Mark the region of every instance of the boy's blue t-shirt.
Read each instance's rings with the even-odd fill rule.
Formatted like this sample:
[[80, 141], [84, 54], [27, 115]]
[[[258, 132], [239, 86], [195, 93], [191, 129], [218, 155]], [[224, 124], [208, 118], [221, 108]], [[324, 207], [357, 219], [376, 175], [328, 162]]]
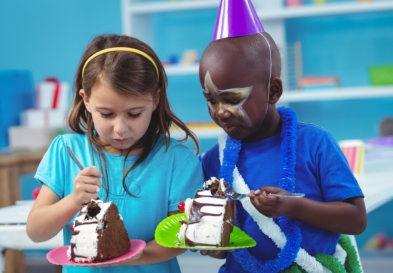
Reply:
[[[307, 198], [322, 202], [341, 201], [353, 197], [364, 196], [354, 176], [349, 167], [346, 159], [337, 143], [329, 132], [314, 125], [298, 122], [297, 129], [296, 163], [295, 172], [295, 192], [305, 193]], [[279, 134], [258, 142], [243, 143], [236, 166], [250, 189], [256, 190], [262, 186], [278, 186], [279, 180], [281, 156], [280, 150], [281, 136]], [[256, 240], [257, 245], [249, 250], [252, 255], [263, 261], [274, 259], [280, 251], [271, 239], [262, 233], [256, 223], [243, 208], [240, 202], [237, 203], [239, 227]], [[340, 234], [325, 231], [303, 223], [298, 222], [302, 235], [301, 247], [311, 255], [319, 253], [334, 254]], [[220, 169], [218, 145], [207, 152], [203, 158], [203, 166], [206, 180], [212, 176], [218, 176]], [[225, 267], [221, 268], [220, 272], [246, 272], [234, 259], [232, 253], [228, 253]]]
[[[180, 201], [194, 197], [196, 191], [203, 186], [203, 177], [202, 166], [197, 156], [186, 147], [175, 140], [171, 139], [170, 144], [167, 151], [163, 136], [161, 135], [147, 159], [135, 169], [131, 171], [126, 180], [128, 190], [139, 197], [132, 197], [126, 194], [122, 184], [124, 157], [105, 152], [106, 164], [108, 169], [109, 197], [105, 200], [105, 191], [101, 188], [98, 195], [101, 200], [112, 201], [116, 204], [122, 217], [130, 239], [142, 239], [147, 243], [153, 240], [156, 227], [170, 212], [178, 210], [177, 206]], [[69, 146], [83, 166], [95, 166], [102, 172], [97, 160], [93, 161], [92, 152], [87, 135], [73, 134], [57, 136], [52, 143], [42, 160], [35, 175], [36, 179], [50, 188], [59, 198], [63, 198], [73, 192], [75, 176], [81, 171], [66, 152], [66, 146]], [[63, 272], [76, 272], [81, 273], [96, 272], [140, 272], [180, 272], [177, 259], [174, 258], [165, 262], [143, 266], [90, 268], [84, 267], [64, 267]], [[72, 219], [63, 229], [65, 246], [70, 244]], [[128, 156], [126, 163], [126, 168], [136, 161], [138, 156]], [[104, 182], [105, 174], [100, 183]]]

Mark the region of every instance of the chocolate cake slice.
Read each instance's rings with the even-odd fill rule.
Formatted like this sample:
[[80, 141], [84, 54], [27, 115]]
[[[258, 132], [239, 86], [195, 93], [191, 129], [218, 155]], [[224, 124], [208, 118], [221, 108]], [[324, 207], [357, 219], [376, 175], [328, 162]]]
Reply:
[[206, 181], [204, 186], [209, 189], [198, 191], [193, 199], [187, 199], [185, 202], [185, 207], [184, 211], [188, 217], [188, 223], [183, 223], [177, 237], [188, 246], [218, 246], [216, 247], [228, 246], [231, 233], [235, 224], [236, 201], [230, 202], [231, 201], [222, 194], [226, 190], [216, 183], [219, 183], [224, 186], [224, 181], [212, 178], [212, 181]]
[[117, 257], [129, 252], [131, 245], [127, 231], [124, 226], [123, 220], [119, 214], [117, 206], [112, 202], [103, 202], [100, 200], [92, 200], [82, 208], [79, 215], [74, 221], [72, 228], [71, 244], [67, 252], [68, 258], [72, 261], [79, 263], [92, 263], [104, 261], [113, 258]]

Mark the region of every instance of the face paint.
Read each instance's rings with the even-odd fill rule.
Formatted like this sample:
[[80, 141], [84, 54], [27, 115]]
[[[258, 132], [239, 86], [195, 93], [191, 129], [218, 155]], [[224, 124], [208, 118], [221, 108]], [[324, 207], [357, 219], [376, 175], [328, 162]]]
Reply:
[[245, 111], [242, 106], [247, 99], [251, 92], [253, 86], [247, 87], [219, 90], [214, 84], [208, 71], [205, 77], [204, 84], [205, 88], [203, 91], [208, 100], [208, 106], [210, 110], [212, 117], [216, 117], [216, 113], [223, 117], [227, 113], [229, 113], [246, 126], [251, 126], [252, 124], [250, 119]]

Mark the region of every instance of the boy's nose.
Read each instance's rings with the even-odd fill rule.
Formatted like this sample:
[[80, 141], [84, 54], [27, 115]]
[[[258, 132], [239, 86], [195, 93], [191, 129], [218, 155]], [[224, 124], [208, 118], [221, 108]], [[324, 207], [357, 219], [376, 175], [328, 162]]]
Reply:
[[224, 107], [218, 107], [216, 111], [216, 117], [220, 119], [226, 118], [230, 117], [230, 112]]

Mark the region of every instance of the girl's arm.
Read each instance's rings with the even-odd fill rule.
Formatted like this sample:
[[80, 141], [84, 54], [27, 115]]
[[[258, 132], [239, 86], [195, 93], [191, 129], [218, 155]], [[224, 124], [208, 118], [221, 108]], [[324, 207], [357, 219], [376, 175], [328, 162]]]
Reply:
[[72, 201], [70, 195], [61, 200], [50, 188], [45, 185], [43, 185], [37, 198], [29, 214], [26, 226], [27, 234], [32, 241], [37, 242], [42, 242], [50, 239], [54, 237], [73, 217], [81, 208], [77, 206]]
[[128, 260], [123, 263], [117, 264], [115, 265], [139, 265], [152, 264], [166, 261], [173, 258], [186, 252], [186, 249], [166, 248], [160, 245], [154, 240], [153, 240], [149, 242], [148, 242], [143, 250], [143, 255], [138, 259], [132, 259]]
[[[168, 248], [159, 245], [154, 239], [146, 244], [146, 246], [143, 250], [143, 255], [139, 256], [141, 257], [137, 259], [130, 259], [115, 265], [137, 265], [152, 264], [166, 261], [175, 257], [182, 254], [188, 250], [184, 249]], [[179, 213], [179, 211], [174, 212], [170, 212], [167, 216], [173, 215]]]
[[52, 238], [70, 221], [81, 208], [83, 204], [88, 202], [92, 199], [96, 199], [98, 197], [97, 190], [101, 185], [99, 179], [102, 175], [100, 171], [95, 167], [87, 167], [80, 172], [76, 177], [74, 181], [74, 192], [67, 196], [61, 199], [47, 186], [43, 185], [37, 198], [29, 214], [26, 226], [27, 234], [32, 241], [37, 242], [42, 242]]
[[268, 217], [275, 217], [283, 215], [291, 219], [299, 221], [327, 231], [352, 235], [361, 234], [367, 226], [367, 220], [366, 211], [364, 201], [362, 197], [354, 197], [343, 201], [329, 202], [320, 202], [305, 198], [283, 198], [270, 196], [266, 193], [285, 193], [274, 187], [262, 187], [258, 192], [251, 191], [250, 198], [253, 205], [263, 214]]

